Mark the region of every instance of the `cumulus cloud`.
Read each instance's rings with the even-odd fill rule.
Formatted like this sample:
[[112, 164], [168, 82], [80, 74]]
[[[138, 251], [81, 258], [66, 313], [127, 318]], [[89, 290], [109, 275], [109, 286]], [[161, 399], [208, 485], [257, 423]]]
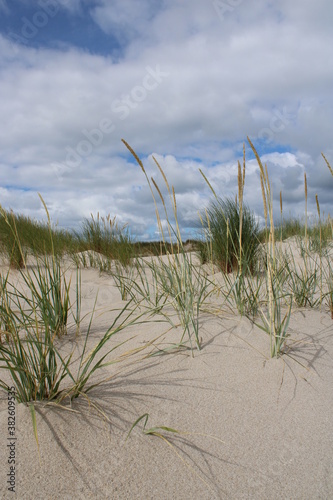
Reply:
[[[301, 5], [283, 0], [274, 3], [262, 0], [245, 2], [157, 1], [59, 1], [63, 8], [51, 21], [59, 24], [59, 36], [61, 40], [61, 17], [65, 9], [73, 24], [79, 29], [82, 19], [90, 19], [96, 29], [110, 37], [110, 50], [103, 46], [100, 51], [88, 51], [85, 44], [52, 44], [52, 39], [36, 48], [32, 43], [15, 44], [4, 28], [0, 35], [0, 102], [3, 122], [0, 127], [1, 203], [22, 212], [40, 216], [40, 205], [36, 192], [41, 191], [50, 207], [52, 217], [64, 226], [76, 225], [91, 212], [112, 213], [133, 225], [138, 237], [148, 237], [154, 225], [154, 210], [144, 175], [121, 141], [124, 137], [143, 159], [147, 172], [163, 185], [163, 180], [152, 158], [153, 153], [176, 191], [182, 228], [188, 232], [193, 228], [198, 210], [208, 202], [211, 192], [199, 172], [200, 167], [221, 196], [234, 196], [237, 189], [237, 159], [242, 160], [243, 143], [248, 134], [268, 166], [276, 202], [282, 190], [286, 213], [302, 214], [304, 171], [308, 175], [310, 211], [317, 191], [326, 213], [332, 210], [333, 179], [322, 157], [322, 151], [333, 164], [333, 151], [330, 147], [333, 119], [331, 48], [333, 38], [329, 21], [333, 14], [333, 4], [327, 0], [305, 1]], [[262, 212], [258, 167], [247, 144], [246, 199], [259, 216]], [[114, 52], [111, 41], [116, 38], [122, 50]], [[0, 7], [14, 13], [9, 4], [2, 0]], [[38, 35], [48, 36], [47, 28], [40, 27]]]

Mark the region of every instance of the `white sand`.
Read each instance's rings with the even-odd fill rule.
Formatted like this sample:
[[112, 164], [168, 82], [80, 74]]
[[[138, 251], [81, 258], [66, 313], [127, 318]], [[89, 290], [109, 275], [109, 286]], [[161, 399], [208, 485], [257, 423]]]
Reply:
[[[37, 421], [41, 460], [38, 455], [29, 409], [23, 405], [16, 405], [16, 496], [21, 499], [208, 499], [328, 499], [333, 497], [333, 322], [328, 312], [324, 310], [295, 310], [290, 321], [290, 356], [269, 359], [269, 337], [248, 320], [233, 314], [223, 313], [218, 317], [202, 313], [200, 320], [200, 335], [203, 339], [202, 348], [193, 359], [188, 351], [140, 360], [110, 366], [103, 371], [103, 376], [115, 376], [89, 393], [91, 405], [81, 396], [71, 405], [78, 413], [41, 405], [37, 407]], [[99, 294], [91, 341], [91, 346], [102, 336], [110, 324], [115, 313], [110, 310], [124, 305], [110, 277], [86, 268], [82, 273], [82, 312], [91, 312], [98, 289]], [[168, 329], [168, 325], [151, 320], [149, 324], [139, 325], [119, 333], [110, 345], [135, 335], [118, 353], [143, 345]], [[7, 395], [2, 391], [0, 405], [0, 498], [9, 499], [15, 495], [7, 490], [6, 477], [8, 470]], [[173, 446], [155, 436], [144, 436], [141, 423], [125, 443], [126, 434], [136, 419], [145, 412], [149, 414], [148, 427], [169, 426], [185, 433], [178, 436], [163, 432]], [[181, 330], [169, 331], [164, 340], [165, 344], [179, 341]], [[83, 337], [74, 339], [70, 331], [63, 342], [75, 341], [80, 345]], [[97, 412], [92, 404], [101, 406], [109, 422]]]

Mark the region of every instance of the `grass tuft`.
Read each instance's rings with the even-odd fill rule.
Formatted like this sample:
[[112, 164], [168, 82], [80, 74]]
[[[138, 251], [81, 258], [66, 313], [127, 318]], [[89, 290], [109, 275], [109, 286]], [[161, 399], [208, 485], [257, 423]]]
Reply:
[[[257, 264], [259, 244], [259, 227], [253, 214], [247, 206], [230, 199], [223, 200], [219, 197], [211, 201], [207, 209], [207, 219], [208, 223], [205, 228], [208, 239], [211, 239], [213, 259], [223, 272], [229, 273], [238, 269], [242, 272], [242, 266], [247, 270], [254, 270]], [[204, 216], [201, 220], [205, 221]]]

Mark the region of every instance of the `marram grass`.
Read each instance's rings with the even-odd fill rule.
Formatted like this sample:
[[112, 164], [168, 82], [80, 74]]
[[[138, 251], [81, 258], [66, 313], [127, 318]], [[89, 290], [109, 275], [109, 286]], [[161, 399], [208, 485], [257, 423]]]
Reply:
[[[35, 434], [37, 438], [35, 404], [40, 401], [60, 403], [67, 399], [72, 400], [87, 394], [103, 381], [96, 378], [101, 369], [119, 361], [112, 356], [115, 350], [122, 345], [118, 334], [128, 327], [144, 322], [158, 314], [175, 326], [179, 325], [182, 332], [176, 348], [185, 347], [202, 349], [199, 316], [212, 297], [221, 297], [242, 315], [246, 315], [269, 335], [271, 357], [279, 357], [285, 352], [292, 307], [317, 307], [326, 304], [333, 320], [333, 276], [332, 255], [333, 225], [330, 216], [324, 219], [317, 194], [318, 225], [308, 226], [307, 204], [308, 198], [307, 177], [304, 173], [305, 207], [305, 222], [283, 219], [283, 195], [280, 191], [280, 228], [274, 228], [273, 195], [267, 167], [263, 165], [253, 143], [249, 141], [259, 167], [265, 225], [264, 237], [265, 265], [260, 267], [259, 247], [260, 233], [251, 212], [244, 202], [245, 174], [245, 146], [242, 165], [238, 161], [238, 192], [234, 200], [223, 200], [213, 189], [207, 177], [202, 173], [214, 196], [214, 202], [199, 214], [206, 229], [206, 239], [199, 246], [214, 275], [214, 263], [219, 262], [224, 274], [224, 289], [219, 288], [215, 282], [193, 264], [191, 255], [185, 251], [179, 224], [179, 210], [174, 187], [169, 185], [165, 172], [154, 157], [155, 163], [163, 178], [166, 195], [153, 178], [149, 179], [141, 160], [127, 142], [123, 141], [138, 163], [145, 176], [153, 198], [157, 223], [161, 236], [160, 243], [141, 245], [135, 244], [125, 226], [119, 226], [114, 216], [94, 217], [85, 221], [80, 234], [56, 230], [51, 224], [47, 207], [41, 197], [48, 220], [44, 225], [0, 208], [0, 251], [8, 258], [11, 268], [17, 269], [27, 293], [11, 281], [11, 270], [0, 275], [0, 387], [8, 390], [8, 373], [16, 388], [18, 401], [30, 406]], [[112, 322], [91, 350], [88, 346], [95, 309], [93, 309], [88, 327], [81, 332], [81, 276], [79, 267], [88, 263], [104, 272], [110, 272], [124, 302]], [[69, 317], [76, 326], [76, 333], [81, 335], [82, 344], [78, 364], [73, 368], [73, 350], [66, 357], [61, 353], [60, 342], [66, 339]], [[305, 245], [301, 246], [302, 267], [297, 266], [293, 256], [276, 252], [277, 233], [282, 241], [292, 235], [305, 238]], [[77, 264], [75, 285], [67, 278], [61, 257], [70, 254]], [[35, 268], [29, 268], [26, 263], [32, 254], [36, 260]], [[143, 261], [143, 253], [157, 255], [155, 260]], [[70, 290], [76, 286], [74, 304], [70, 299]], [[167, 209], [166, 199], [171, 204], [173, 223]], [[176, 325], [170, 314], [170, 306], [179, 321]], [[332, 175], [331, 164], [322, 155]], [[162, 206], [164, 226], [158, 206]], [[145, 347], [133, 350], [136, 354]]]
[[[174, 222], [171, 222], [164, 197], [161, 190], [153, 178], [149, 179], [141, 160], [128, 143], [123, 139], [124, 144], [137, 161], [145, 176], [153, 198], [157, 223], [161, 237], [161, 241], [164, 246], [167, 241], [166, 231], [169, 239], [170, 252], [166, 252], [166, 259], [158, 257], [157, 262], [153, 262], [148, 265], [155, 283], [154, 288], [161, 291], [164, 298], [163, 305], [172, 307], [177, 314], [182, 331], [180, 341], [175, 347], [179, 348], [186, 345], [185, 341], [186, 337], [193, 355], [194, 344], [199, 351], [201, 347], [199, 333], [199, 316], [201, 307], [211, 293], [208, 289], [210, 284], [195, 268], [190, 257], [185, 251], [178, 220], [177, 203], [174, 187], [169, 185], [163, 169], [154, 157], [154, 161], [163, 178], [172, 209]], [[166, 223], [166, 230], [164, 231], [157, 200], [160, 199]], [[153, 186], [157, 193], [158, 197], [154, 194]]]
[[[211, 299], [213, 282], [194, 266], [190, 255], [185, 251], [180, 229], [178, 208], [175, 190], [169, 183], [161, 165], [153, 158], [165, 184], [166, 195], [154, 179], [149, 179], [140, 159], [129, 145], [123, 141], [142, 169], [152, 194], [161, 240], [152, 253], [159, 254], [157, 260], [144, 264], [138, 247], [133, 242], [124, 226], [118, 226], [115, 218], [98, 216], [86, 221], [80, 236], [59, 233], [52, 228], [46, 206], [48, 221], [45, 227], [2, 210], [1, 220], [3, 249], [20, 272], [29, 294], [25, 296], [9, 282], [9, 273], [1, 277], [0, 338], [2, 367], [10, 371], [21, 392], [21, 400], [26, 402], [42, 399], [57, 399], [63, 397], [63, 383], [70, 379], [73, 385], [68, 394], [76, 397], [87, 388], [90, 377], [104, 362], [98, 360], [98, 345], [93, 358], [83, 363], [79, 375], [73, 375], [70, 369], [71, 358], [62, 359], [57, 349], [57, 338], [66, 333], [69, 316], [80, 327], [80, 274], [76, 275], [76, 304], [70, 304], [69, 291], [73, 285], [66, 277], [60, 258], [64, 253], [72, 254], [85, 248], [91, 264], [111, 273], [126, 304], [122, 312], [131, 324], [128, 302], [137, 308], [144, 303], [145, 310], [161, 314], [172, 322], [167, 312], [169, 306], [173, 308], [182, 330], [179, 347], [187, 342], [192, 350], [201, 348], [199, 329], [199, 315], [202, 308]], [[239, 313], [254, 318], [259, 314], [263, 321], [262, 326], [270, 337], [272, 357], [283, 353], [293, 304], [300, 307], [314, 307], [325, 300], [333, 316], [332, 267], [328, 252], [324, 253], [324, 241], [332, 241], [332, 220], [323, 221], [317, 196], [319, 224], [315, 227], [307, 227], [307, 179], [304, 175], [305, 195], [305, 224], [294, 222], [295, 234], [303, 233], [310, 246], [305, 251], [305, 271], [298, 271], [291, 258], [284, 263], [279, 261], [275, 251], [276, 238], [272, 202], [272, 190], [266, 166], [262, 164], [253, 144], [249, 142], [258, 162], [265, 220], [265, 246], [266, 252], [265, 275], [259, 274], [259, 257], [254, 249], [252, 264], [247, 244], [260, 241], [250, 211], [244, 203], [245, 175], [245, 148], [242, 165], [238, 162], [238, 195], [235, 200], [225, 202], [212, 190], [219, 218], [215, 226], [214, 214], [209, 207], [201, 214], [201, 220], [206, 223], [205, 258], [213, 272], [213, 264], [220, 259], [221, 268], [225, 271], [225, 283], [224, 300], [235, 306]], [[288, 219], [282, 219], [282, 192], [280, 194], [281, 227], [279, 231], [281, 239], [288, 237]], [[38, 256], [37, 266], [31, 271], [25, 269], [28, 252]], [[311, 240], [318, 243], [319, 261], [311, 257]], [[170, 202], [174, 223], [170, 218], [166, 205], [166, 198]], [[217, 244], [216, 227], [223, 230], [221, 238]], [[103, 342], [107, 343], [112, 333], [108, 330]], [[34, 237], [34, 246], [27, 235], [30, 231]], [[161, 224], [160, 205], [166, 225]], [[93, 251], [102, 255], [98, 259], [93, 256]], [[27, 332], [25, 337], [20, 334], [23, 328]], [[324, 156], [331, 174], [332, 169]], [[319, 300], [315, 295], [319, 287]], [[287, 313], [282, 311], [287, 303]], [[112, 335], [117, 330], [113, 324]], [[210, 187], [209, 180], [202, 174]], [[224, 255], [220, 256], [225, 244]]]

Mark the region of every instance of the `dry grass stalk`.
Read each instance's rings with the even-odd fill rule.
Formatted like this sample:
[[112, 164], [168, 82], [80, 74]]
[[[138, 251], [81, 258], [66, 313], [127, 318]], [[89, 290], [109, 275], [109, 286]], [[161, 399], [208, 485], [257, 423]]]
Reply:
[[240, 163], [238, 160], [238, 182], [239, 204], [239, 263], [240, 275], [242, 271], [242, 234], [243, 212], [243, 194], [244, 190], [245, 170], [245, 160], [244, 158], [243, 169], [243, 175], [242, 172]]
[[238, 160], [238, 196], [239, 202], [241, 205], [242, 195], [242, 189], [243, 185], [242, 180], [242, 174], [240, 162]]
[[280, 233], [281, 245], [281, 253], [282, 251], [282, 238], [283, 222], [283, 204], [282, 195], [282, 191], [280, 191], [280, 207], [281, 223], [281, 229]]
[[[199, 316], [200, 304], [204, 302], [211, 292], [207, 291], [209, 283], [201, 273], [196, 271], [192, 265], [191, 256], [188, 257], [184, 249], [177, 217], [177, 202], [174, 187], [170, 187], [163, 170], [155, 158], [153, 158], [163, 178], [168, 191], [175, 221], [175, 226], [171, 223], [168, 213], [165, 201], [161, 191], [153, 178], [149, 179], [140, 160], [125, 140], [122, 141], [140, 165], [144, 173], [153, 197], [159, 227], [161, 231], [163, 242], [166, 248], [166, 241], [163, 234], [161, 220], [159, 215], [157, 203], [154, 194], [153, 187], [156, 189], [162, 203], [164, 211], [170, 239], [171, 252], [167, 251], [167, 263], [160, 258], [157, 265], [151, 263], [150, 268], [156, 281], [156, 288], [161, 289], [166, 301], [173, 307], [179, 317], [183, 332], [180, 342], [176, 347], [182, 347], [184, 337], [187, 332], [190, 345], [193, 356], [192, 338], [194, 334], [197, 349], [200, 350], [199, 327]], [[178, 253], [174, 253], [174, 247], [171, 236], [176, 237]]]
[[[213, 251], [213, 245], [211, 233], [211, 225], [207, 209], [205, 206], [205, 213], [208, 231], [207, 233], [206, 231], [205, 237], [206, 241], [209, 240], [209, 261], [211, 265], [211, 273], [213, 276], [214, 272]], [[204, 222], [201, 214], [199, 210], [198, 214], [201, 224], [203, 228], [205, 227], [205, 223]]]
[[273, 210], [272, 197], [269, 180], [268, 176], [267, 165], [265, 165], [265, 173], [264, 182], [266, 185], [266, 195], [267, 199], [268, 211], [270, 223], [269, 242], [267, 256], [268, 287], [269, 305], [269, 313], [271, 348], [271, 353], [273, 353], [276, 340], [275, 315], [274, 291], [273, 288], [273, 278], [276, 273], [275, 248]]
[[316, 194], [315, 196], [317, 208], [317, 210], [319, 218], [320, 220], [320, 207], [318, 199], [318, 195]]
[[267, 209], [267, 205], [265, 191], [263, 179], [263, 175], [261, 171], [260, 172], [260, 177], [262, 196], [263, 200], [264, 212], [265, 224], [266, 232], [267, 234], [268, 215]]
[[[165, 241], [164, 233], [159, 213], [156, 199], [148, 176], [142, 162], [136, 153], [130, 145], [123, 139], [121, 139], [124, 144], [133, 156], [141, 168], [145, 176], [154, 201], [156, 219], [157, 221], [159, 230], [161, 234], [162, 240]], [[162, 243], [161, 245], [161, 256], [162, 254]]]
[[308, 195], [307, 184], [307, 180], [306, 173], [304, 173], [304, 179], [305, 197], [305, 241], [307, 247], [307, 203]]
[[[152, 184], [154, 185], [162, 202], [164, 211], [165, 211], [167, 224], [171, 247], [172, 254], [174, 254], [172, 239], [171, 228], [170, 222], [168, 216], [165, 202], [161, 192], [157, 184], [153, 178], [149, 179], [145, 169], [142, 162], [131, 146], [123, 138], [122, 141], [126, 147], [130, 152], [140, 166], [145, 176], [153, 198], [155, 208], [155, 212], [159, 230], [164, 244], [166, 241], [161, 220], [159, 213], [157, 202], [152, 188]], [[173, 202], [173, 212], [177, 218], [175, 200], [175, 196], [171, 197], [171, 191], [166, 177], [162, 168], [159, 164], [155, 157], [153, 157], [154, 161], [159, 169], [166, 185], [171, 199]], [[180, 234], [177, 222], [177, 234], [176, 234], [178, 243], [179, 243], [178, 238], [180, 238]], [[161, 255], [162, 253], [162, 247], [161, 249]]]
[[280, 193], [280, 210], [281, 216], [282, 218], [283, 207], [282, 192], [281, 190]]
[[265, 164], [265, 171], [267, 187], [268, 192], [270, 193], [272, 192], [271, 189], [269, 177], [268, 173], [267, 164]]
[[[159, 169], [166, 185], [169, 195], [175, 220], [176, 228], [176, 234], [175, 234], [177, 242], [177, 253], [181, 252], [180, 251], [180, 246], [183, 246], [180, 230], [178, 223], [177, 210], [177, 205], [174, 187], [172, 186], [170, 191], [170, 187], [166, 177], [162, 168], [159, 164], [157, 160], [153, 157], [155, 162]], [[158, 192], [161, 198], [166, 217], [167, 222], [172, 254], [174, 254], [174, 247], [172, 242], [171, 225], [169, 220], [167, 211], [165, 203], [163, 197], [161, 197], [161, 192], [158, 188]], [[154, 182], [155, 187], [158, 185]]]
[[[213, 245], [211, 236], [209, 241], [210, 245], [210, 258], [212, 269], [212, 274], [214, 274], [213, 254]], [[205, 209], [206, 219], [207, 221], [209, 233], [211, 235], [211, 230], [210, 222], [208, 214], [206, 207]]]
[[[248, 136], [247, 138], [249, 143], [258, 163], [260, 172], [260, 178], [262, 194], [263, 199], [264, 213], [265, 220], [266, 234], [267, 232], [268, 213], [267, 206], [266, 192], [267, 188], [267, 180], [265, 175], [265, 171], [260, 158], [253, 144], [249, 138]], [[266, 172], [267, 174], [267, 170], [266, 168]]]
[[246, 161], [245, 154], [245, 143], [243, 143], [243, 184], [245, 184], [245, 173], [246, 163], [245, 159]]
[[151, 178], [152, 182], [154, 185], [154, 186], [158, 193], [163, 204], [163, 205], [165, 204], [163, 196], [156, 182], [153, 178]]
[[333, 170], [330, 164], [324, 154], [322, 152], [322, 155], [333, 177]]
[[153, 159], [159, 170], [167, 187], [170, 196], [171, 193], [170, 190], [170, 187], [165, 174], [162, 168], [154, 156], [153, 155]]
[[180, 252], [180, 248], [181, 236], [180, 230], [178, 222], [177, 209], [177, 205], [175, 193], [174, 186], [172, 186], [172, 193], [173, 205], [175, 221], [176, 225], [177, 239], [177, 249], [178, 253]]
[[321, 217], [320, 207], [319, 203], [318, 196], [317, 193], [315, 196], [319, 221], [320, 242], [320, 248], [319, 246], [320, 251], [319, 255], [320, 261], [320, 299], [321, 309], [322, 307], [322, 236]]
[[[263, 166], [256, 150], [249, 138], [248, 139], [251, 147], [257, 160], [259, 166], [262, 192], [264, 205], [266, 228], [267, 230], [267, 215], [269, 218], [270, 228], [267, 242], [267, 237], [266, 235], [267, 253], [267, 281], [268, 303], [268, 314], [262, 313], [262, 317], [266, 326], [262, 327], [270, 336], [271, 350], [271, 357], [279, 356], [286, 337], [291, 311], [292, 301], [290, 304], [289, 310], [283, 318], [281, 316], [281, 291], [279, 281], [277, 265], [275, 254], [274, 220], [273, 217], [273, 200], [271, 187], [269, 179], [267, 165]], [[282, 213], [282, 194], [280, 200]]]
[[199, 167], [199, 171], [203, 177], [215, 197], [216, 199], [217, 197], [217, 195], [211, 184], [204, 173], [203, 172]]
[[131, 153], [137, 162], [140, 166], [142, 170], [145, 175], [146, 177], [147, 175], [142, 162], [136, 153], [128, 143], [123, 139], [121, 139], [124, 144]]
[[229, 258], [228, 253], [229, 243], [228, 245], [229, 241], [229, 237], [230, 233], [229, 228], [229, 219], [227, 219], [227, 245], [226, 249], [227, 248], [226, 265], [226, 276], [228, 273], [228, 264]]

